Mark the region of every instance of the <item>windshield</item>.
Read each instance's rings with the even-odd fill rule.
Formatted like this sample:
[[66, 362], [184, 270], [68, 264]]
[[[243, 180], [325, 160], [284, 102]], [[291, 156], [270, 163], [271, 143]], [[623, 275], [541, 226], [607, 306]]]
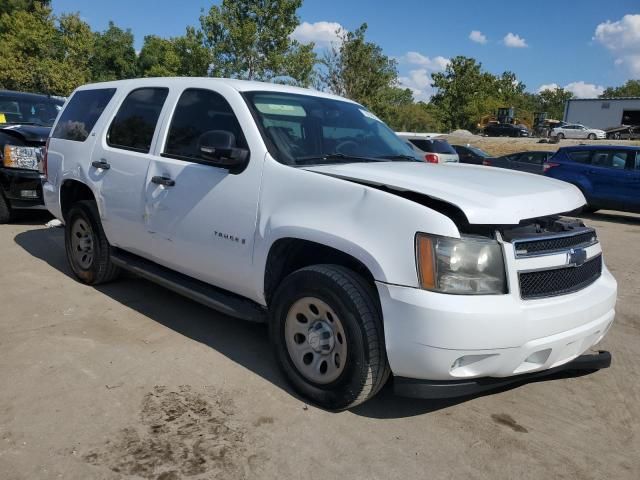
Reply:
[[411, 148], [374, 115], [359, 105], [344, 101], [304, 95], [272, 92], [247, 92], [245, 95], [260, 124], [261, 130], [271, 153], [281, 163], [297, 166], [303, 165], [341, 163], [357, 161], [388, 161], [399, 160], [419, 161]]
[[4, 93], [0, 95], [0, 124], [32, 124], [51, 127], [55, 121], [58, 113], [62, 108], [64, 101], [42, 96], [30, 96], [12, 95]]

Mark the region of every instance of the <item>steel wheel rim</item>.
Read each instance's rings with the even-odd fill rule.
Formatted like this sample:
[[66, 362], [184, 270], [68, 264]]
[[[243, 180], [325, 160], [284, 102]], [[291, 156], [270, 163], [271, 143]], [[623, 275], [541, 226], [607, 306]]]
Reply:
[[86, 270], [90, 268], [93, 262], [94, 254], [93, 232], [89, 224], [83, 218], [78, 218], [73, 224], [71, 230], [71, 249], [74, 260], [77, 265]]
[[290, 308], [285, 321], [285, 341], [290, 358], [298, 371], [305, 379], [318, 384], [327, 384], [337, 380], [344, 370], [348, 355], [347, 340], [342, 322], [331, 307], [322, 300], [312, 297], [305, 297], [296, 301]]

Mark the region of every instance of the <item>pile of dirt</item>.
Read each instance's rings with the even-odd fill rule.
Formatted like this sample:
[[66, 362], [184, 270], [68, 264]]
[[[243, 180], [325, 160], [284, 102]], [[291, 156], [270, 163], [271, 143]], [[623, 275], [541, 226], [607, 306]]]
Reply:
[[450, 133], [450, 135], [455, 136], [475, 136], [474, 134], [467, 130], [463, 129], [459, 129]]

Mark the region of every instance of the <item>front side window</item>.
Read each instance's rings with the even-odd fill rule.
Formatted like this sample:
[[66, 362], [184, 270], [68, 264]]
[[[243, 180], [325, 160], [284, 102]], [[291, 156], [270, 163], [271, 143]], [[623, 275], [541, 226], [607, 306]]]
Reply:
[[382, 161], [403, 160], [418, 161], [414, 150], [374, 115], [359, 105], [345, 101], [305, 95], [275, 92], [248, 92], [244, 95], [258, 122], [262, 133], [272, 155], [282, 163], [295, 166], [315, 164], [340, 163], [359, 161]]
[[87, 139], [93, 128], [109, 102], [113, 96], [116, 90], [115, 88], [105, 88], [101, 89], [81, 90], [76, 92], [65, 107], [52, 134], [53, 138], [83, 142]]
[[168, 94], [168, 88], [140, 88], [133, 91], [125, 98], [112, 123], [107, 134], [107, 144], [112, 147], [146, 153], [150, 151], [152, 140], [164, 102]]
[[181, 95], [172, 118], [164, 151], [164, 155], [188, 160], [196, 160], [200, 158], [200, 140], [205, 138], [211, 132], [222, 131], [231, 133], [235, 143], [235, 147], [242, 148], [247, 148], [247, 144], [238, 121], [230, 105], [222, 95], [211, 90], [199, 89], [187, 89]]

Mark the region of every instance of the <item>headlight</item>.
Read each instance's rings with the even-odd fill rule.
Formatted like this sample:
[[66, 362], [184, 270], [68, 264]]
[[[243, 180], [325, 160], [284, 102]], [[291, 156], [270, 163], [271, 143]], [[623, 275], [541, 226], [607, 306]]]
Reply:
[[26, 169], [37, 170], [42, 159], [43, 155], [43, 151], [42, 147], [19, 146], [5, 145], [4, 152], [3, 163], [5, 167]]
[[506, 294], [506, 279], [503, 255], [501, 245], [494, 240], [469, 238], [458, 239], [445, 237], [432, 236], [419, 233], [416, 237], [416, 257], [418, 274], [422, 288], [443, 293], [475, 295], [484, 294]]

